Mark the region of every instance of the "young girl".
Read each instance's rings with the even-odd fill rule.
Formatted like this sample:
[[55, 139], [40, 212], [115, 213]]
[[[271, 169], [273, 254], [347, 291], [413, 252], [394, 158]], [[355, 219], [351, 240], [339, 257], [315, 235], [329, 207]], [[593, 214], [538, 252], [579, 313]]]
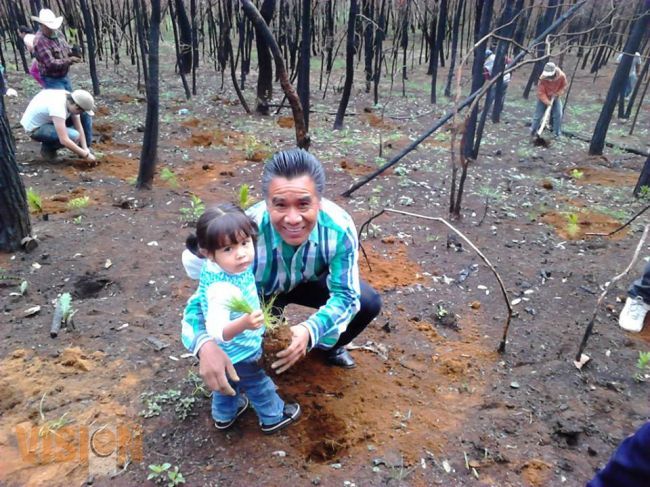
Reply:
[[[216, 340], [231, 360], [241, 381], [231, 384], [236, 392], [236, 396], [227, 396], [213, 391], [212, 414], [217, 429], [224, 430], [230, 427], [247, 408], [250, 400], [258, 416], [262, 431], [268, 434], [274, 433], [294, 422], [302, 414], [298, 403], [285, 403], [278, 395], [274, 384], [261, 367], [259, 362], [262, 354], [262, 337], [264, 330], [264, 320], [251, 267], [254, 257], [254, 243], [258, 230], [256, 223], [234, 204], [223, 204], [206, 210], [198, 221], [195, 234], [189, 236], [186, 242], [188, 250], [206, 260], [200, 272], [197, 295], [206, 319], [206, 328], [209, 335]], [[234, 298], [245, 299], [254, 311], [248, 315], [229, 311], [228, 304]]]

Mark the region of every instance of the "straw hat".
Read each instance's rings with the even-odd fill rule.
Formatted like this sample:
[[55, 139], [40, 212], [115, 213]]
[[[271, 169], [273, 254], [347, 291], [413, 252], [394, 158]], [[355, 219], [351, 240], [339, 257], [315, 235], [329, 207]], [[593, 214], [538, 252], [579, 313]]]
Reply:
[[90, 116], [94, 116], [95, 103], [92, 95], [88, 92], [84, 90], [76, 90], [71, 93], [72, 100], [80, 107]]
[[51, 29], [55, 30], [59, 29], [63, 21], [63, 17], [56, 17], [52, 10], [48, 9], [41, 9], [38, 17], [34, 16], [30, 16], [32, 20], [46, 26]]
[[541, 75], [540, 74], [540, 79], [550, 78], [554, 76], [555, 75], [557, 70], [557, 66], [554, 63], [550, 62], [545, 64], [544, 69]]

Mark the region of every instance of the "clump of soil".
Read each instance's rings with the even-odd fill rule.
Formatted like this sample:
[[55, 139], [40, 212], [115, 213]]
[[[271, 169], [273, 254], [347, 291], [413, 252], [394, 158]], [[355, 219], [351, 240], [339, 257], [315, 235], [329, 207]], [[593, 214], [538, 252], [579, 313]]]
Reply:
[[267, 328], [264, 336], [263, 345], [262, 365], [267, 374], [272, 378], [277, 372], [271, 368], [271, 364], [277, 360], [277, 353], [287, 348], [291, 342], [292, 338], [292, 334], [289, 326], [284, 323], [273, 329]]

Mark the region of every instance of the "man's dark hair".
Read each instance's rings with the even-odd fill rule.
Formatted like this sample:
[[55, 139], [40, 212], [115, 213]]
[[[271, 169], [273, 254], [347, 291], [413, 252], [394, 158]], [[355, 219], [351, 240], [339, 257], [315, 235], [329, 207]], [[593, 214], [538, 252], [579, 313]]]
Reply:
[[303, 176], [309, 176], [314, 182], [318, 195], [322, 196], [325, 184], [325, 175], [323, 167], [316, 157], [304, 150], [296, 148], [277, 152], [266, 163], [263, 170], [262, 181], [262, 191], [265, 198], [268, 196], [269, 187], [272, 180], [277, 177], [285, 178], [289, 180]]
[[24, 25], [20, 25], [18, 28], [19, 33], [32, 34], [33, 32], [34, 31], [30, 28]]

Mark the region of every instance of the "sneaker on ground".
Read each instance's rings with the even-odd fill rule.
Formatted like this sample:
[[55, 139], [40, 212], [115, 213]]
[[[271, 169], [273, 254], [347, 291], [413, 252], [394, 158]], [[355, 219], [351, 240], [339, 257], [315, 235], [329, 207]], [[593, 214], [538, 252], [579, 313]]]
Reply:
[[240, 416], [245, 412], [249, 405], [249, 399], [244, 395], [240, 396], [245, 400], [239, 407], [235, 416], [231, 420], [227, 421], [214, 421], [216, 429], [221, 430], [225, 430], [231, 427], [235, 422], [238, 418]]
[[299, 403], [286, 403], [283, 410], [283, 418], [279, 421], [273, 424], [267, 425], [262, 425], [261, 430], [266, 434], [272, 434], [277, 432], [294, 422], [300, 417], [301, 413], [301, 409]]
[[646, 304], [641, 297], [631, 298], [633, 297], [628, 297], [619, 318], [619, 323], [620, 327], [628, 331], [635, 332], [640, 332], [643, 328], [645, 316], [650, 309], [650, 305]]

